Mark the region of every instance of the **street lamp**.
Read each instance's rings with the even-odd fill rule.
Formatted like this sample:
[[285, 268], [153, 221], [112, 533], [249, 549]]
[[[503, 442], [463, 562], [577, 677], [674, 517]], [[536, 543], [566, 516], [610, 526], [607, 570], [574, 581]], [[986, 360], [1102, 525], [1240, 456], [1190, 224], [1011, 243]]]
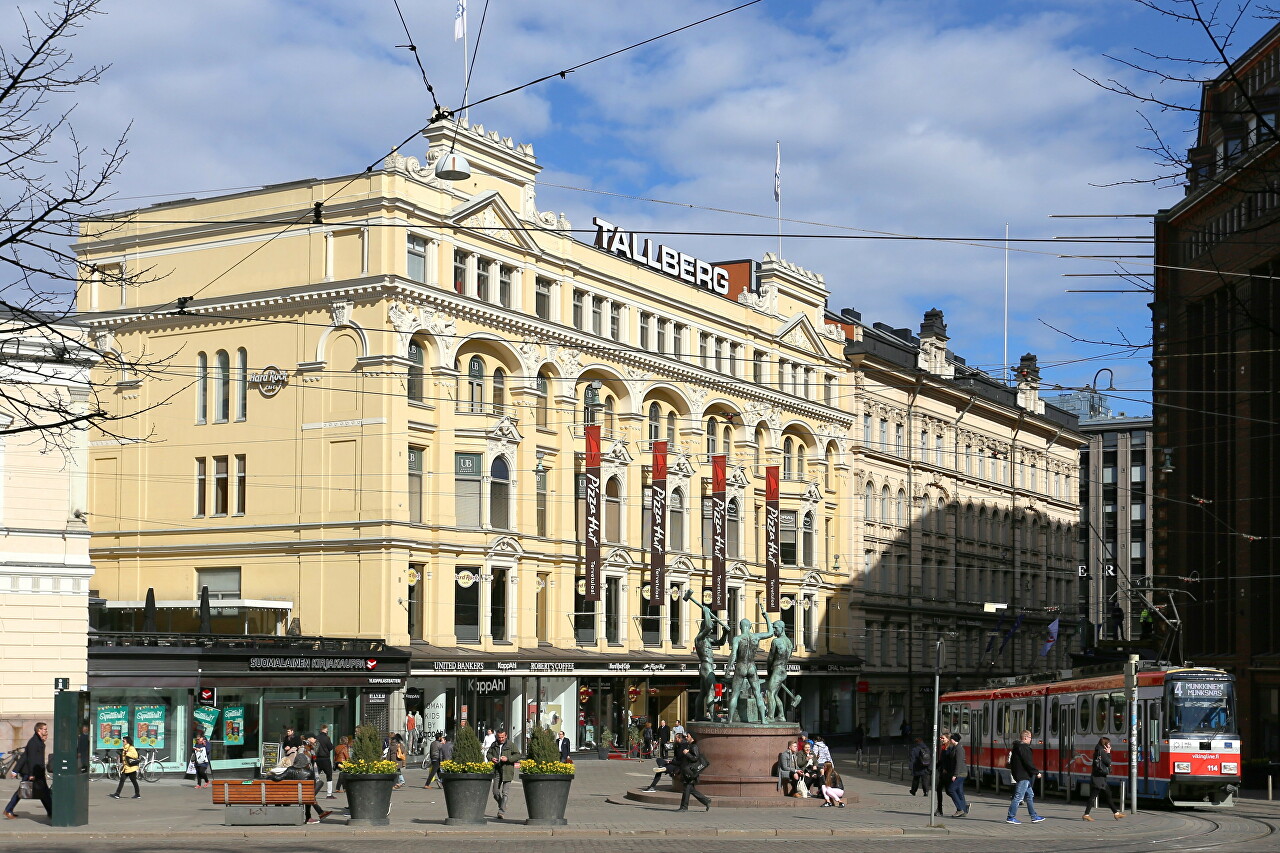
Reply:
[[934, 829], [942, 826], [936, 819], [936, 811], [935, 804], [939, 795], [939, 764], [938, 745], [940, 737], [940, 679], [944, 642], [944, 637], [940, 634], [935, 643], [934, 703], [933, 718], [933, 738], [929, 748], [933, 751], [932, 772], [932, 787], [928, 797], [927, 808], [929, 816], [929, 826]]

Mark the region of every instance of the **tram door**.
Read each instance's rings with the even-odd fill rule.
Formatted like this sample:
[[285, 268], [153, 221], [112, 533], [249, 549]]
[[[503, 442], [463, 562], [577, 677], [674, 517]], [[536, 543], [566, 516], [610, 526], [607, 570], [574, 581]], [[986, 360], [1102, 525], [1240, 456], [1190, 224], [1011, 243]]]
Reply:
[[1059, 719], [1058, 723], [1059, 737], [1059, 772], [1058, 776], [1060, 789], [1064, 789], [1071, 785], [1071, 766], [1074, 756], [1075, 710], [1075, 705], [1064, 702], [1058, 708]]

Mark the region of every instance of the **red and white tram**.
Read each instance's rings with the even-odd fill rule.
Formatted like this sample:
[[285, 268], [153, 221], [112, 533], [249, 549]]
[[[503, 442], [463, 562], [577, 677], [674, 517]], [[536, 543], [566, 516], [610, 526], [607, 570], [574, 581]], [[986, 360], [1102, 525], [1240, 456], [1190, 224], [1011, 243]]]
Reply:
[[[1036, 765], [1043, 769], [1047, 787], [1087, 792], [1093, 751], [1100, 737], [1110, 736], [1113, 746], [1113, 781], [1117, 786], [1128, 777], [1130, 718], [1123, 672], [1050, 681], [953, 692], [941, 696], [942, 730], [961, 734], [971, 776], [993, 784], [997, 773], [1007, 782], [1006, 757], [1023, 729], [1032, 730]], [[1241, 782], [1240, 743], [1235, 713], [1234, 676], [1219, 669], [1182, 668], [1145, 663], [1139, 667], [1136, 695], [1138, 730], [1138, 796], [1166, 800], [1182, 806], [1229, 805]]]

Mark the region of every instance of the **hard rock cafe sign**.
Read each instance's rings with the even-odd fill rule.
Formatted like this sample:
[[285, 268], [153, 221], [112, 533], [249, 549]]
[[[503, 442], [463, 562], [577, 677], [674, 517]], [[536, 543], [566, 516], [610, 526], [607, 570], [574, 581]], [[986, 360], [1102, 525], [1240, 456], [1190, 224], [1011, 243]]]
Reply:
[[288, 374], [279, 367], [272, 365], [268, 365], [260, 370], [248, 374], [247, 379], [249, 384], [256, 385], [261, 395], [267, 398], [273, 397], [286, 386], [288, 379]]

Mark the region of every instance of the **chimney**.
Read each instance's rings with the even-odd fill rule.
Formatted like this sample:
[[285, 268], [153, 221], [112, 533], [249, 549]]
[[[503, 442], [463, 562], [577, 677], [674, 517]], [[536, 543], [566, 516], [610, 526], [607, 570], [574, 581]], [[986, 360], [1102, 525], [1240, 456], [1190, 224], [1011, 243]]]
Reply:
[[1035, 414], [1045, 414], [1045, 403], [1039, 398], [1040, 380], [1040, 374], [1036, 355], [1028, 353], [1023, 355], [1020, 360], [1019, 366], [1016, 370], [1018, 405], [1024, 409]]

